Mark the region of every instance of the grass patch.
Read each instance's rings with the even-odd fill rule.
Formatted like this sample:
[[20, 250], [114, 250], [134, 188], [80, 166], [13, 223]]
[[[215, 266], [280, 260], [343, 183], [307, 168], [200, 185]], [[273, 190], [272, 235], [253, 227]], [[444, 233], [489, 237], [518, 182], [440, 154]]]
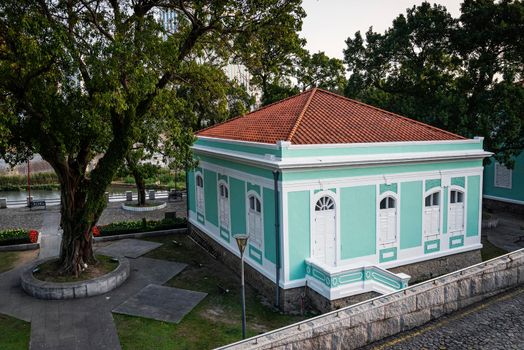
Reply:
[[0, 314], [0, 348], [3, 350], [13, 350], [26, 349], [29, 347], [30, 333], [30, 323], [14, 318], [4, 315]]
[[[0, 252], [0, 273], [7, 271], [15, 267], [19, 257], [19, 252], [13, 251], [15, 252]], [[0, 329], [2, 329], [1, 326]]]
[[68, 275], [60, 275], [56, 272], [59, 269], [58, 260], [53, 260], [40, 265], [38, 266], [39, 270], [33, 274], [35, 278], [44, 281], [62, 283], [82, 281], [92, 279], [106, 274], [116, 269], [118, 262], [114, 261], [109, 257], [101, 255], [96, 256], [98, 262], [96, 265], [90, 266], [77, 277]]
[[496, 246], [489, 242], [488, 239], [483, 237], [481, 242], [483, 246], [481, 250], [482, 261], [486, 261], [497, 257], [508, 253], [507, 251]]
[[[121, 315], [114, 315], [121, 343], [123, 349], [142, 349], [146, 348], [163, 349], [208, 349], [241, 340], [241, 316], [240, 279], [227, 267], [214, 259], [193, 242], [187, 235], [179, 234], [161, 237], [151, 238], [147, 240], [164, 243], [161, 247], [147, 254], [146, 257], [180, 262], [189, 264], [182, 272], [166, 283], [167, 286], [205, 292], [209, 295], [178, 324], [172, 324], [136, 317]], [[285, 315], [264, 304], [253, 288], [246, 286], [246, 302], [247, 336], [251, 336], [284, 326], [304, 319], [306, 317]]]

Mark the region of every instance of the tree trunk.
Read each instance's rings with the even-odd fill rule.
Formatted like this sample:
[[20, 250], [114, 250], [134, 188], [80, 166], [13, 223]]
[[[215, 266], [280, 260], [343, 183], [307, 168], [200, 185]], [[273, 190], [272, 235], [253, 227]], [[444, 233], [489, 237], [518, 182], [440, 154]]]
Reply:
[[[67, 179], [70, 181], [61, 181], [61, 225], [63, 232], [60, 255], [60, 268], [59, 273], [64, 274], [71, 274], [78, 276], [88, 265], [92, 265], [97, 262], [94, 256], [93, 249], [93, 241], [91, 232], [105, 206], [105, 199], [103, 195], [98, 198], [90, 198], [91, 205], [87, 205], [85, 192], [83, 192], [77, 184], [83, 180], [79, 177], [72, 180], [71, 173], [64, 176], [59, 176], [63, 179]], [[102, 206], [92, 204], [104, 202]]]
[[139, 171], [138, 166], [129, 156], [126, 156], [126, 162], [135, 180], [138, 196], [138, 205], [141, 206], [145, 206], [146, 202], [146, 200], [145, 179], [143, 177], [141, 172]]

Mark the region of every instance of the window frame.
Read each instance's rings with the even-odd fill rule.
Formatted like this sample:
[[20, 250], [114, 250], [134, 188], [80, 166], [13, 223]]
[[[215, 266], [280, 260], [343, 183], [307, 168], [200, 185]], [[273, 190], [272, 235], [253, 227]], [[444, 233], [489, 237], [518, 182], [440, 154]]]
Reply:
[[[251, 190], [246, 193], [246, 230], [249, 235], [248, 243], [257, 248], [263, 251], [264, 243], [264, 225], [263, 208], [263, 204], [262, 197], [255, 191]], [[249, 231], [250, 221], [250, 213], [255, 213], [255, 215], [260, 215], [260, 240], [256, 239], [256, 236], [251, 234]], [[252, 197], [254, 200], [254, 212], [251, 208], [250, 202]], [[259, 211], [257, 211], [257, 200], [260, 206]]]
[[[203, 172], [199, 171], [195, 172], [195, 196], [196, 208], [195, 208], [197, 213], [204, 214], [205, 212], [205, 192], [204, 179]], [[199, 191], [201, 194], [201, 201], [199, 200], [200, 194], [199, 196]], [[201, 185], [199, 185], [199, 177], [201, 180]]]
[[[466, 189], [459, 186], [452, 185], [449, 189], [448, 209], [447, 218], [447, 232], [452, 235], [455, 234], [461, 234], [466, 231], [467, 217], [467, 204]], [[463, 207], [462, 224], [462, 228], [458, 229], [451, 227], [451, 205], [455, 205], [461, 202]], [[462, 193], [462, 202], [455, 201], [454, 203], [451, 202], [452, 198], [452, 192], [456, 192], [458, 198], [458, 193]]]
[[[422, 199], [422, 234], [422, 238], [439, 237], [443, 232], [443, 188], [439, 186], [440, 187], [435, 187], [425, 192]], [[428, 233], [425, 232], [426, 222], [426, 215], [425, 210], [430, 207], [433, 211], [437, 207], [439, 211], [438, 224], [438, 232], [434, 232]], [[427, 206], [426, 201], [427, 197], [431, 197], [431, 205]], [[435, 196], [437, 193], [438, 203], [439, 204], [435, 205]]]
[[[219, 180], [217, 184], [218, 188], [217, 192], [218, 202], [218, 212], [219, 226], [230, 231], [231, 227], [231, 210], [230, 193], [229, 184], [223, 180]], [[222, 212], [222, 202], [225, 201], [227, 208], [227, 225], [224, 224]], [[225, 196], [222, 195], [222, 189], [225, 189]]]
[[[400, 195], [394, 192], [390, 191], [386, 191], [378, 195], [377, 201], [376, 218], [376, 234], [377, 244], [380, 250], [386, 247], [393, 247], [397, 245], [400, 240]], [[383, 240], [383, 233], [381, 229], [381, 213], [387, 210], [392, 210], [390, 209], [394, 209], [395, 215], [395, 234], [394, 239], [388, 239], [387, 233]], [[381, 203], [386, 199], [386, 208], [381, 208]], [[394, 207], [389, 207], [391, 200], [394, 200]]]

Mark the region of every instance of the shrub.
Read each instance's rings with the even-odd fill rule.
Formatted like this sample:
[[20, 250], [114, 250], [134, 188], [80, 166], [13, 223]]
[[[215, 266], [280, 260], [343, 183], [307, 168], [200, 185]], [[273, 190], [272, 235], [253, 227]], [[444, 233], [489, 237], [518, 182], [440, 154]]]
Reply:
[[9, 229], [0, 231], [0, 246], [19, 244], [31, 243], [28, 231], [21, 229]]
[[132, 221], [128, 221], [112, 223], [107, 225], [99, 226], [101, 236], [107, 236], [124, 234], [144, 232], [164, 230], [170, 229], [183, 228], [187, 226], [187, 220], [184, 218], [177, 218], [173, 219], [165, 219], [158, 221], [148, 221], [144, 220]]

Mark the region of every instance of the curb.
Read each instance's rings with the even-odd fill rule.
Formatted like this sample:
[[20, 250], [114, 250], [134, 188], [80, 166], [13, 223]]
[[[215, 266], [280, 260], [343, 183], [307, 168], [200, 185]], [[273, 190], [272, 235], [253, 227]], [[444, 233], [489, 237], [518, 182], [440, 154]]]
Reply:
[[48, 282], [36, 279], [33, 275], [33, 271], [36, 267], [45, 262], [56, 259], [56, 257], [46, 259], [38, 260], [23, 272], [20, 279], [22, 289], [29, 295], [39, 299], [55, 300], [76, 299], [100, 295], [108, 292], [116, 288], [126, 281], [130, 274], [130, 263], [128, 259], [124, 257], [118, 257], [119, 264], [115, 270], [105, 275], [89, 280], [74, 282], [60, 283], [52, 282]]
[[122, 209], [129, 211], [138, 212], [146, 212], [153, 211], [165, 208], [167, 206], [167, 202], [165, 202], [161, 204], [156, 206], [146, 207], [139, 207], [129, 206], [125, 204], [122, 204]]
[[0, 246], [0, 252], [19, 251], [35, 250], [40, 248], [40, 244], [38, 243], [29, 243], [25, 244], [18, 244], [14, 245]]
[[101, 242], [118, 240], [132, 238], [138, 238], [153, 237], [169, 235], [169, 234], [186, 233], [188, 228], [179, 228], [177, 229], [173, 229], [153, 231], [135, 233], [115, 235], [105, 236], [94, 237], [94, 242]]

